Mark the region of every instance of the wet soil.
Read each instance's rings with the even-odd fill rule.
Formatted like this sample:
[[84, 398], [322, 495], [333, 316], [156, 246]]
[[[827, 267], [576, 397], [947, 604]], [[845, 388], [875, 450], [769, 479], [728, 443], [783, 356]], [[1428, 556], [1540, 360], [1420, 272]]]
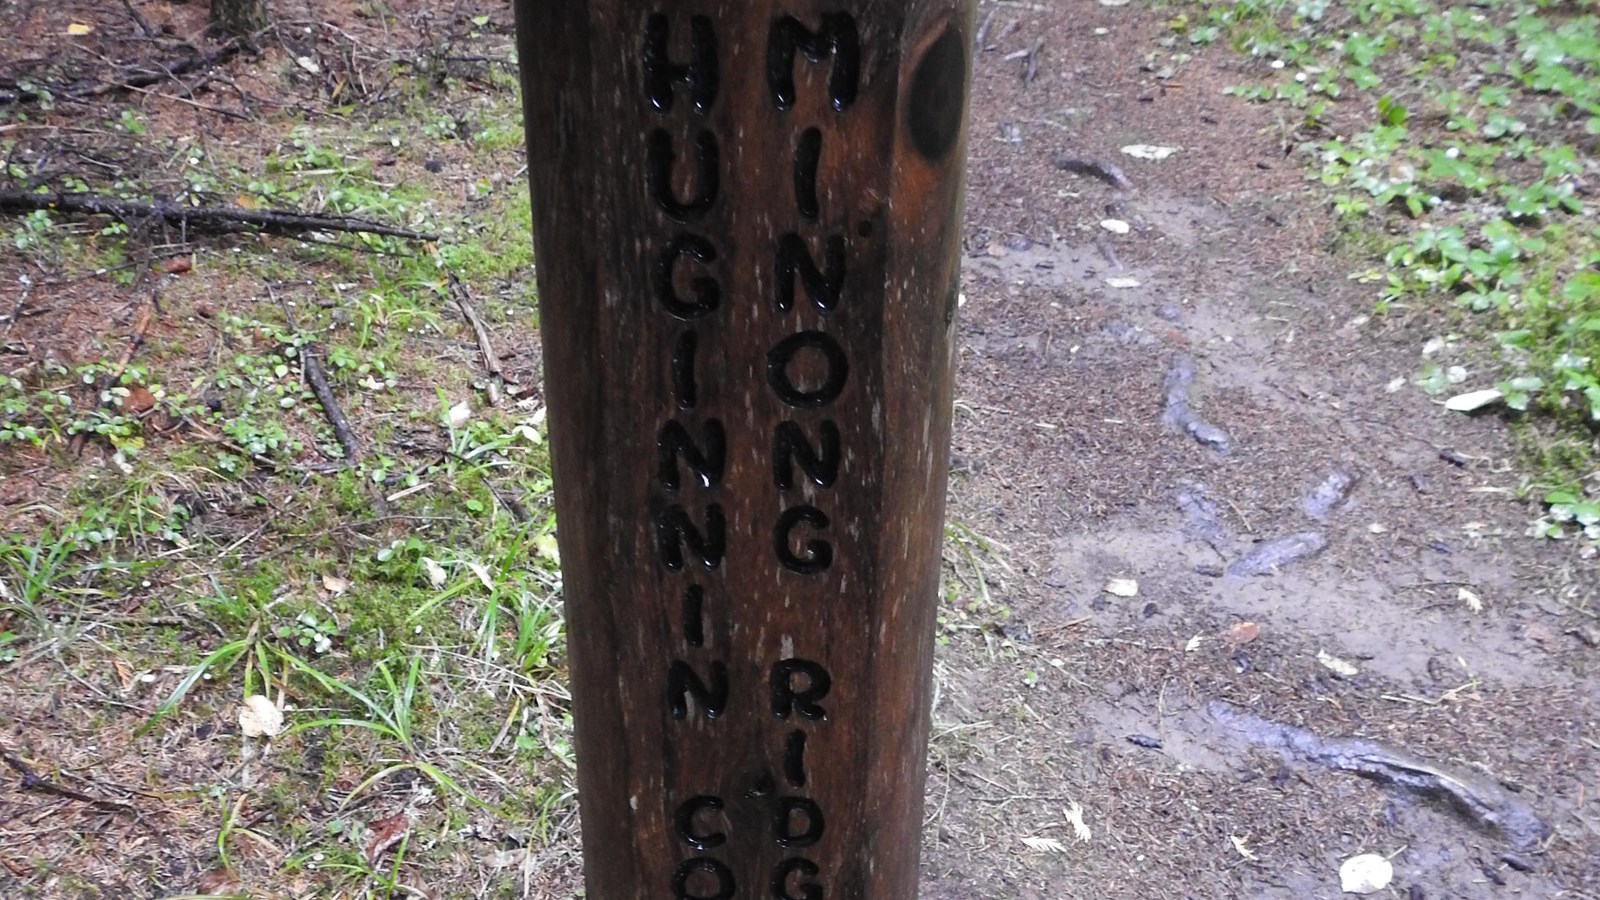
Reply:
[[[1418, 369], [1427, 321], [1374, 316], [1371, 294], [1345, 277], [1356, 265], [1330, 250], [1331, 216], [1305, 181], [1270, 110], [1222, 96], [1222, 87], [1246, 80], [1245, 64], [1218, 49], [1161, 83], [1139, 65], [1163, 31], [1160, 11], [1087, 2], [1054, 5], [980, 4], [985, 44], [976, 57], [952, 494], [953, 521], [997, 545], [986, 586], [1001, 605], [981, 637], [953, 637], [940, 654], [923, 893], [929, 897], [1336, 897], [1340, 861], [1370, 851], [1392, 858], [1395, 897], [1581, 897], [1600, 893], [1600, 727], [1595, 724], [1600, 655], [1579, 638], [1590, 620], [1576, 609], [1597, 584], [1593, 566], [1522, 536], [1530, 511], [1510, 497], [1518, 477], [1503, 426], [1446, 412], [1413, 387], [1389, 388]], [[1377, 746], [1435, 774], [1406, 777], [1349, 764], [1351, 749]], [[1516, 809], [1513, 825], [1440, 787], [1441, 778]], [[1134, 143], [1178, 148], [1161, 161], [1136, 160], [1119, 149]], [[1075, 802], [1092, 834], [1079, 842], [1067, 816]], [[1029, 849], [1027, 837], [1057, 838], [1066, 852]], [[1082, 162], [1120, 169], [1131, 191]], [[1102, 228], [1105, 218], [1129, 223], [1126, 235]], [[1041, 47], [1034, 71], [1016, 53]]]

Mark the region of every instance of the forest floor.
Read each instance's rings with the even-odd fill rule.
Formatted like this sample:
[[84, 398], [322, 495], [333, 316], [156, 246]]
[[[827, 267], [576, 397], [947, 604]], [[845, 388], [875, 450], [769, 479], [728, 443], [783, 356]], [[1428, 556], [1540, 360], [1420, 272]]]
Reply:
[[[521, 133], [509, 4], [278, 0], [260, 47], [234, 52], [202, 38], [203, 3], [0, 0], [0, 95], [1, 188], [99, 192], [250, 210], [288, 208], [362, 217], [433, 236], [427, 240], [317, 230], [269, 236], [39, 212], [0, 223], [0, 773], [0, 895], [8, 897], [578, 897], [582, 885]], [[1177, 3], [979, 3], [945, 588], [940, 610], [922, 888], [925, 898], [1338, 897], [1342, 862], [1372, 852], [1391, 861], [1395, 898], [1600, 896], [1600, 574], [1581, 543], [1528, 537], [1541, 471], [1502, 416], [1454, 413], [1415, 382], [1472, 326], [1450, 310], [1380, 298], [1357, 273], [1373, 261], [1307, 173], [1299, 115], [1223, 93], [1271, 77], [1270, 61], [1173, 41]], [[345, 418], [336, 430], [314, 384], [318, 371]], [[1136, 144], [1170, 149], [1160, 160], [1123, 152]]]

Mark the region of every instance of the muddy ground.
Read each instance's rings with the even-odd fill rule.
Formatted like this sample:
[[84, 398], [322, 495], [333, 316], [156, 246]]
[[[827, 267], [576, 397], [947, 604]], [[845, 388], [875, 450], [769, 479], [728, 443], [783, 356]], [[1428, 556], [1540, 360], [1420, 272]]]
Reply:
[[[985, 39], [975, 70], [952, 518], [1003, 547], [986, 570], [1004, 614], [989, 622], [989, 655], [947, 651], [941, 659], [925, 870], [928, 897], [1337, 897], [1340, 861], [1366, 851], [1390, 857], [1396, 873], [1389, 895], [1410, 897], [1593, 896], [1600, 892], [1596, 651], [1582, 607], [1597, 585], [1593, 566], [1522, 536], [1529, 511], [1508, 496], [1519, 478], [1501, 425], [1446, 412], [1409, 384], [1432, 326], [1424, 315], [1373, 317], [1372, 293], [1345, 277], [1356, 265], [1332, 252], [1330, 221], [1270, 111], [1223, 97], [1222, 88], [1248, 79], [1248, 63], [1221, 51], [1205, 54], [1168, 82], [1140, 69], [1140, 59], [1164, 33], [1160, 11], [1086, 3], [1036, 7], [984, 3]], [[1178, 148], [1164, 161], [1137, 160], [1119, 151], [1134, 143]], [[1076, 801], [1093, 836], [1076, 842], [1063, 814]], [[1407, 778], [1388, 763], [1447, 767], [1446, 777]], [[1072, 160], [1116, 165], [1133, 190], [1115, 184]], [[1059, 837], [1067, 852], [1028, 852], [1022, 838]], [[1373, 744], [1325, 746], [1318, 738], [1356, 738]], [[1124, 236], [1102, 228], [1105, 218], [1131, 224]]]
[[[1223, 96], [1248, 65], [1217, 48], [1160, 82], [1139, 63], [1165, 32], [1163, 10], [1068, 0], [1052, 4], [979, 3], [983, 33], [975, 65], [947, 576], [957, 601], [942, 609], [923, 865], [926, 899], [1338, 897], [1340, 862], [1370, 851], [1393, 861], [1392, 898], [1600, 897], [1600, 651], [1595, 648], [1595, 564], [1523, 536], [1530, 510], [1511, 496], [1521, 477], [1503, 423], [1448, 413], [1408, 383], [1438, 325], [1419, 311], [1382, 317], [1333, 248], [1332, 223], [1272, 111]], [[93, 882], [108, 897], [200, 892], [217, 866], [216, 812], [172, 813], [157, 840], [84, 818], [42, 850], [49, 824], [10, 829], [0, 895], [63, 896], [54, 885]], [[476, 821], [464, 832], [429, 810], [437, 855], [395, 866], [408, 890], [431, 896], [577, 897], [575, 803], [557, 788], [544, 844], [506, 843], [509, 825]], [[126, 744], [157, 696], [102, 703], [46, 659], [0, 691], [4, 739], [40, 759]], [[290, 42], [230, 65], [240, 85], [197, 100], [249, 115], [225, 121], [192, 104], [150, 112], [154, 125], [251, 139], [257, 116], [323, 116], [317, 109], [250, 107], [251, 78], [305, 51]], [[233, 699], [205, 712], [186, 709], [171, 734], [218, 735], [194, 748], [195, 763], [150, 775], [138, 757], [79, 768], [166, 790], [163, 780], [225, 780], [234, 769]], [[123, 287], [79, 279], [87, 305], [57, 304], [67, 323], [24, 320], [43, 354], [52, 331], [90, 343], [133, 319]], [[520, 178], [514, 159], [475, 160], [400, 150], [397, 177], [467, 196], [473, 177]], [[362, 895], [353, 880], [331, 888], [304, 870], [285, 876], [280, 857], [261, 851], [240, 862], [245, 888], [261, 896]], [[247, 822], [288, 847], [293, 825], [316, 835], [332, 815], [286, 787], [286, 801]], [[55, 502], [69, 474], [32, 459], [9, 469], [7, 503]], [[349, 20], [354, 48], [381, 60], [427, 12], [396, 3], [396, 26]], [[526, 330], [512, 314], [490, 321], [514, 382], [538, 367]], [[515, 804], [534, 770], [490, 732], [489, 762]], [[417, 347], [464, 370], [477, 359], [470, 332], [452, 320], [450, 336]], [[0, 813], [69, 816], [71, 802], [8, 789]], [[318, 479], [307, 473], [251, 486], [284, 506], [315, 492]], [[456, 4], [450, 22], [482, 13], [506, 48], [507, 4]], [[209, 527], [253, 541], [258, 523], [224, 507]], [[199, 5], [135, 5], [197, 29]], [[1177, 148], [1163, 161], [1136, 160], [1119, 149], [1135, 143]], [[422, 378], [399, 389], [428, 410], [434, 387]], [[516, 303], [522, 284], [471, 285]], [[231, 246], [192, 248], [199, 272]], [[245, 301], [223, 283], [209, 302], [228, 308]], [[50, 881], [39, 857], [87, 882]], [[516, 851], [520, 875], [482, 859]], [[378, 416], [358, 404], [351, 414], [359, 431]], [[110, 696], [114, 673], [83, 671]], [[295, 14], [315, 23], [326, 10], [299, 3]], [[335, 789], [366, 774], [352, 762]], [[177, 318], [159, 323], [178, 346]], [[481, 716], [511, 722], [502, 705]], [[174, 682], [183, 666], [153, 673]]]

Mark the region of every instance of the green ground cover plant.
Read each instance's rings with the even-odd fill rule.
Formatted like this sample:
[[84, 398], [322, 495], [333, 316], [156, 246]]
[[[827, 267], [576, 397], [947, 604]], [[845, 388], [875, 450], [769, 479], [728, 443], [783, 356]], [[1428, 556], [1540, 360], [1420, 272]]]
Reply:
[[1427, 354], [1416, 383], [1442, 399], [1473, 390], [1512, 420], [1540, 468], [1527, 493], [1544, 503], [1530, 531], [1538, 536], [1600, 538], [1595, 432], [1600, 429], [1600, 222], [1596, 218], [1600, 163], [1600, 11], [1593, 3], [1567, 0], [1480, 0], [1466, 4], [1428, 0], [1199, 0], [1171, 5], [1171, 26], [1181, 40], [1197, 46], [1224, 41], [1253, 60], [1256, 76], [1228, 91], [1250, 102], [1278, 104], [1290, 111], [1290, 127], [1313, 180], [1324, 186], [1350, 246], [1377, 250], [1351, 277], [1372, 285], [1379, 313], [1437, 317], [1443, 340]]

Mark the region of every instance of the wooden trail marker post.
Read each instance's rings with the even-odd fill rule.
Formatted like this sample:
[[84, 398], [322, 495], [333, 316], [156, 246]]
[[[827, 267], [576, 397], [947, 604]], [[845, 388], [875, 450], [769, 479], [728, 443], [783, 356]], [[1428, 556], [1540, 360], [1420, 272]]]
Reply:
[[561, 556], [564, 570], [587, 892], [590, 898], [910, 899], [916, 896], [935, 613], [946, 482], [973, 0], [518, 0], [517, 14]]

